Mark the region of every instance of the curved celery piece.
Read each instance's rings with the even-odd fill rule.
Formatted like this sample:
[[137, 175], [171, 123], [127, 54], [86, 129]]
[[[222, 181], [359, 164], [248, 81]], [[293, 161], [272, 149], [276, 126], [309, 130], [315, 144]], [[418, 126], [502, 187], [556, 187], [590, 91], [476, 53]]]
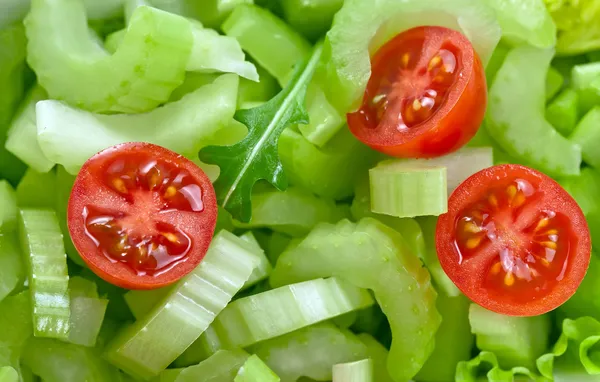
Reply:
[[0, 231], [5, 233], [15, 230], [17, 219], [17, 202], [16, 193], [8, 181], [4, 180], [0, 180]]
[[293, 236], [302, 236], [308, 233], [312, 227], [321, 222], [327, 222], [334, 223], [346, 217], [343, 210], [331, 199], [320, 198], [300, 188], [291, 187], [284, 191], [279, 191], [275, 189], [252, 193], [252, 216], [249, 223], [234, 222], [238, 227], [251, 229], [264, 227]]
[[332, 379], [332, 366], [339, 363], [356, 361], [365, 358], [368, 354], [366, 346], [353, 334], [347, 330], [338, 328], [330, 323], [323, 323], [307, 327], [296, 331], [252, 346], [249, 351], [257, 355], [281, 378], [281, 382], [294, 382], [303, 376], [322, 381]]
[[[67, 221], [67, 211], [68, 203], [73, 185], [75, 180], [75, 177], [66, 171], [63, 166], [57, 166], [56, 169], [56, 206], [55, 206], [62, 232], [68, 232]], [[73, 243], [70, 235], [63, 235], [64, 237], [65, 249], [68, 257], [76, 264], [85, 268], [87, 268], [86, 263], [81, 258]]]
[[302, 187], [320, 196], [339, 200], [352, 196], [354, 184], [362, 172], [366, 171], [370, 166], [376, 162], [377, 154], [359, 141], [345, 128], [339, 132], [323, 147], [319, 148], [312, 144], [303, 136], [290, 128], [284, 130], [279, 139], [279, 154], [286, 174], [292, 184]]
[[309, 39], [314, 41], [327, 32], [331, 25], [334, 15], [343, 6], [343, 0], [283, 0], [281, 3], [285, 20], [290, 25]]
[[360, 287], [372, 289], [375, 297], [389, 321], [393, 337], [388, 362], [388, 369], [393, 379], [399, 381], [409, 379], [415, 375], [427, 359], [434, 347], [433, 337], [440, 323], [440, 317], [435, 306], [436, 293], [430, 283], [430, 276], [419, 260], [407, 247], [400, 234], [374, 219], [366, 218], [355, 224], [344, 220], [336, 225], [320, 224], [298, 245], [289, 249], [281, 255], [269, 280], [274, 287], [316, 277], [335, 276], [343, 278]]
[[22, 249], [27, 265], [32, 308], [34, 335], [40, 337], [47, 337], [68, 340], [70, 326], [70, 305], [68, 289], [68, 282], [69, 278], [62, 234], [55, 212], [50, 210], [21, 209], [19, 215], [20, 240]]
[[215, 236], [204, 259], [195, 270], [176, 284], [167, 296], [144, 317], [128, 327], [121, 330], [105, 348], [105, 358], [115, 365], [132, 375], [147, 378], [156, 376], [180, 355], [204, 332], [242, 286], [249, 277], [258, 261], [245, 241], [226, 231], [221, 231]]
[[108, 300], [99, 298], [96, 284], [92, 281], [76, 276], [69, 279], [70, 309], [71, 307], [70, 328], [68, 342], [79, 345], [91, 347], [95, 346], [97, 338], [104, 320], [106, 309], [108, 304]]
[[373, 364], [371, 359], [363, 359], [363, 360], [347, 363], [334, 365], [332, 369], [332, 382], [373, 382]]
[[552, 50], [543, 50], [526, 46], [522, 46], [513, 49], [508, 55], [489, 91], [489, 102], [485, 127], [496, 142], [511, 155], [526, 161], [542, 171], [555, 176], [579, 174], [581, 161], [581, 148], [560, 135], [544, 118], [544, 92], [546, 71], [554, 54]]
[[328, 102], [322, 89], [313, 83], [308, 89], [307, 100], [309, 119], [309, 123], [305, 125], [303, 124], [298, 125], [298, 129], [307, 140], [318, 147], [322, 147], [334, 137], [340, 130], [345, 128], [345, 116], [341, 114]]
[[32, 329], [31, 300], [28, 292], [24, 291], [19, 294], [8, 297], [0, 302], [0, 334], [0, 365], [13, 367], [20, 372], [20, 360], [23, 347], [28, 338], [32, 336]]
[[[254, 0], [204, 0], [202, 1], [187, 1], [190, 10], [201, 22], [209, 27], [214, 28], [220, 27], [223, 22], [231, 13], [235, 8], [243, 4], [252, 4]], [[161, 2], [166, 0], [157, 0]]]
[[[19, 207], [46, 209], [52, 209], [55, 207], [57, 195], [57, 190], [56, 177], [54, 172], [40, 173], [28, 168], [16, 189], [17, 203]], [[45, 190], [42, 192], [39, 190]]]
[[133, 113], [151, 110], [167, 100], [172, 90], [182, 83], [186, 66], [192, 47], [192, 27], [190, 22], [184, 18], [146, 6], [137, 8], [133, 14], [123, 42], [112, 56], [88, 37], [85, 9], [81, 0], [33, 0], [31, 10], [25, 21], [28, 40], [28, 62], [37, 74], [39, 83], [47, 90], [51, 98], [60, 99], [94, 112], [122, 112]]
[[435, 0], [414, 0], [404, 1], [388, 0], [373, 2], [358, 0], [346, 0], [342, 8], [336, 15], [332, 27], [327, 34], [322, 59], [322, 67], [317, 73], [328, 99], [342, 115], [356, 108], [362, 99], [364, 91], [370, 75], [370, 52], [376, 50], [392, 37], [404, 30], [423, 25], [437, 25], [459, 30], [469, 38], [485, 64], [486, 64], [501, 36], [501, 30], [496, 20], [494, 10], [479, 0], [455, 0], [442, 2]]
[[562, 74], [554, 67], [550, 66], [547, 73], [546, 78], [545, 97], [546, 101], [551, 100], [562, 88], [564, 84], [565, 80]]
[[35, 110], [37, 102], [47, 98], [46, 92], [40, 86], [35, 86], [29, 93], [22, 103], [20, 110], [14, 118], [8, 132], [8, 138], [5, 145], [6, 149], [33, 169], [39, 172], [48, 172], [54, 167], [54, 163], [47, 159], [41, 150], [37, 141], [37, 136], [36, 115]]
[[585, 113], [600, 102], [600, 62], [592, 62], [574, 65], [571, 70], [571, 78], [573, 86], [577, 91], [579, 96], [579, 103], [582, 113]]
[[124, 294], [124, 298], [131, 312], [136, 319], [141, 319], [146, 315], [151, 312], [154, 307], [162, 300], [168, 296], [172, 291], [172, 287], [165, 287], [151, 290], [131, 290]]
[[258, 261], [256, 267], [242, 288], [243, 291], [251, 287], [268, 278], [272, 270], [272, 266], [260, 245], [251, 231], [248, 231], [239, 237], [251, 244]]
[[2, 366], [4, 367], [0, 367], [0, 381], [5, 382], [19, 382], [19, 375], [17, 371], [13, 367], [7, 366]]
[[569, 138], [569, 140], [581, 146], [583, 161], [595, 168], [600, 168], [600, 155], [596, 144], [600, 138], [600, 106], [592, 108], [580, 121]]
[[63, 165], [69, 173], [75, 174], [87, 159], [99, 151], [116, 144], [132, 141], [143, 141], [157, 144], [182, 154], [194, 155], [205, 142], [217, 133], [227, 135], [227, 130], [223, 129], [231, 120], [235, 111], [238, 82], [237, 76], [230, 74], [217, 78], [214, 82], [187, 95], [179, 101], [171, 103], [145, 114], [129, 115], [110, 115], [94, 114], [74, 108], [57, 101], [41, 101], [36, 106], [38, 133], [38, 141], [42, 150], [49, 159]]
[[469, 311], [469, 321], [471, 325], [471, 332], [476, 335], [477, 347], [483, 351], [494, 352], [498, 359], [500, 366], [505, 368], [524, 366], [534, 370], [536, 359], [543, 354], [547, 347], [550, 331], [550, 318], [546, 315], [527, 317], [514, 317], [498, 314], [485, 309], [475, 304], [471, 304]]
[[0, 229], [0, 301], [22, 286], [25, 280], [25, 269], [20, 251], [14, 240], [12, 233], [4, 233], [4, 235]]
[[173, 369], [168, 369], [164, 371], [157, 377], [156, 382], [195, 382], [199, 381], [206, 382], [222, 382], [233, 381], [239, 370], [245, 363], [250, 356], [244, 351], [239, 349], [234, 350], [220, 350], [205, 360], [196, 365], [185, 368]]
[[280, 378], [256, 355], [253, 355], [248, 358], [244, 364], [239, 370], [233, 382], [279, 382]]
[[393, 379], [388, 375], [387, 366], [388, 350], [374, 338], [370, 335], [366, 333], [362, 333], [357, 336], [367, 348], [367, 355], [373, 362], [373, 377], [375, 382], [393, 382]]
[[580, 286], [572, 297], [559, 307], [559, 311], [569, 318], [578, 318], [584, 316], [589, 316], [600, 321], [600, 260], [596, 254], [592, 254], [587, 272]]
[[572, 133], [578, 121], [578, 103], [579, 101], [578, 94], [575, 90], [568, 88], [562, 92], [547, 106], [545, 115], [547, 119], [559, 133], [566, 137]]

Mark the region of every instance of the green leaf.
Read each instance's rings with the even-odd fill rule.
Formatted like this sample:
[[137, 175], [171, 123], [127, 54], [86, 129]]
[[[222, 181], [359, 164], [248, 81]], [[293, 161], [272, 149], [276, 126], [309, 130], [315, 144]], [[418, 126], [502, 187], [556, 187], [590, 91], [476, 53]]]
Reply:
[[266, 180], [280, 190], [284, 190], [288, 185], [278, 153], [278, 140], [282, 131], [291, 125], [308, 123], [308, 114], [305, 106], [306, 90], [321, 56], [322, 44], [317, 44], [306, 64], [297, 68], [289, 84], [276, 96], [268, 102], [256, 108], [237, 111], [234, 118], [247, 126], [249, 132], [245, 139], [232, 146], [210, 146], [200, 150], [199, 158], [206, 163], [219, 165], [221, 172], [218, 181], [214, 184], [219, 203], [237, 219], [243, 222], [249, 222], [251, 214], [251, 192], [255, 183], [260, 180]]

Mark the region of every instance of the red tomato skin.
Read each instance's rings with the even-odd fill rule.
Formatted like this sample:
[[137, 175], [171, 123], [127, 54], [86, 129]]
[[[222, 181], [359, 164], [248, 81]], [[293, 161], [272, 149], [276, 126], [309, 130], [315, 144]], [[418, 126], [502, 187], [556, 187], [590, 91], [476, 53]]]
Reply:
[[[463, 182], [450, 196], [447, 213], [440, 216], [436, 228], [436, 248], [439, 261], [446, 274], [467, 297], [479, 305], [494, 312], [511, 316], [534, 316], [543, 314], [553, 310], [568, 300], [576, 291], [587, 271], [591, 255], [591, 242], [589, 228], [582, 210], [574, 199], [555, 181], [546, 175], [525, 166], [512, 164], [506, 164], [488, 168], [473, 175]], [[542, 298], [532, 300], [525, 304], [509, 304], [492, 298], [479, 281], [485, 277], [489, 271], [487, 267], [465, 270], [457, 260], [460, 256], [456, 247], [454, 230], [456, 217], [467, 205], [476, 200], [489, 187], [491, 182], [510, 176], [519, 176], [525, 179], [533, 176], [540, 180], [538, 189], [544, 192], [544, 200], [551, 201], [555, 210], [564, 212], [569, 216], [573, 230], [577, 237], [578, 243], [574, 252], [569, 254], [567, 270], [563, 279], [557, 283], [553, 290]]]
[[484, 118], [487, 102], [487, 89], [485, 73], [481, 60], [468, 40], [463, 35], [458, 43], [463, 59], [463, 77], [457, 80], [448, 98], [440, 109], [428, 120], [416, 126], [410, 128], [411, 132], [400, 134], [388, 133], [375, 135], [369, 131], [373, 129], [366, 126], [358, 112], [347, 114], [348, 125], [351, 131], [357, 138], [370, 147], [389, 156], [403, 158], [430, 158], [445, 155], [460, 149], [476, 134]]
[[[213, 236], [216, 224], [218, 210], [215, 192], [210, 180], [203, 171], [188, 159], [167, 149], [153, 144], [136, 142], [129, 142], [110, 147], [98, 153], [89, 159], [82, 167], [75, 181], [68, 203], [67, 220], [70, 235], [74, 245], [82, 259], [93, 272], [104, 280], [121, 288], [133, 290], [148, 290], [160, 288], [173, 284], [196, 268], [205, 256]], [[183, 261], [179, 262], [166, 271], [156, 275], [139, 276], [127, 264], [119, 262], [111, 262], [86, 234], [82, 216], [82, 212], [89, 199], [90, 189], [94, 189], [98, 193], [103, 193], [100, 197], [110, 204], [118, 197], [112, 192], [107, 191], [93, 171], [94, 164], [99, 160], [107, 160], [118, 157], [119, 152], [129, 153], [138, 151], [149, 152], [188, 171], [202, 187], [204, 207], [202, 214], [202, 227], [192, 228], [197, 232], [202, 231], [202, 235], [194, 235], [192, 249]], [[181, 220], [186, 223], [186, 228], [198, 223], [197, 219], [185, 217]]]

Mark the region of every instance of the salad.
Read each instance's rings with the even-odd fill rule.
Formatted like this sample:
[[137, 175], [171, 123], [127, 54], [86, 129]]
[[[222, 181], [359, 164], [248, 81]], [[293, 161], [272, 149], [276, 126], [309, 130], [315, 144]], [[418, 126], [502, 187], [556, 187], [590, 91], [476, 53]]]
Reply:
[[0, 9], [0, 382], [92, 382], [145, 381], [168, 382], [349, 382], [600, 381], [600, 261], [591, 246], [600, 229], [600, 0], [30, 0], [3, 0]]

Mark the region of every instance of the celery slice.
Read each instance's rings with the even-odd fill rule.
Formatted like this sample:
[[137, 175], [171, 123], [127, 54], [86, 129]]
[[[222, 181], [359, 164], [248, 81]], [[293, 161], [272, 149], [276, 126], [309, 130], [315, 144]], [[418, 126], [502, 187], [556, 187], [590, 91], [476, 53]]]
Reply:
[[233, 382], [279, 382], [280, 378], [256, 355], [253, 355], [248, 358], [244, 364], [239, 370]]
[[578, 104], [579, 100], [577, 92], [570, 87], [562, 92], [550, 103], [546, 109], [546, 119], [553, 125], [556, 130], [564, 136], [570, 135], [576, 126], [578, 119]]
[[371, 359], [363, 359], [365, 360], [356, 361], [351, 363], [347, 363], [334, 365], [332, 370], [333, 382], [373, 382], [373, 364]]
[[550, 329], [550, 318], [546, 315], [531, 317], [514, 317], [498, 314], [487, 310], [475, 304], [471, 304], [469, 311], [469, 318], [472, 333], [476, 335], [477, 346], [480, 350], [493, 352], [498, 357], [498, 361], [501, 367], [506, 368], [522, 366], [534, 369], [536, 360], [547, 348]]
[[330, 380], [332, 376], [332, 368], [335, 364], [360, 360], [367, 356], [366, 346], [353, 334], [348, 330], [340, 329], [329, 323], [316, 324], [296, 331], [252, 346], [249, 350], [258, 356], [280, 377], [282, 382], [295, 382], [302, 376], [309, 377], [316, 380]]
[[252, 233], [249, 231], [239, 237], [251, 244], [254, 250], [254, 254], [257, 256], [258, 262], [256, 267], [242, 288], [244, 290], [266, 279], [270, 274], [272, 270], [272, 266], [258, 242]]
[[444, 167], [405, 161], [390, 160], [382, 162], [369, 171], [371, 192], [371, 212], [399, 217], [408, 217], [432, 215], [437, 216], [447, 212], [447, 187], [446, 168]]
[[559, 307], [559, 311], [565, 316], [574, 319], [585, 316], [590, 316], [597, 320], [600, 320], [600, 260], [596, 254], [592, 254], [587, 272], [580, 286], [572, 297]]
[[198, 2], [196, 1], [188, 2], [191, 9], [199, 20], [210, 28], [219, 28], [223, 22], [231, 13], [235, 8], [243, 4], [252, 4], [254, 0], [206, 0]]
[[25, 272], [21, 254], [13, 239], [12, 234], [2, 234], [0, 230], [0, 302], [18, 288], [23, 285], [25, 278]]
[[328, 102], [322, 89], [313, 83], [308, 90], [307, 99], [309, 118], [309, 123], [305, 125], [301, 124], [298, 127], [303, 136], [310, 142], [318, 147], [322, 147], [338, 133], [344, 126], [346, 118], [342, 115]]
[[406, 380], [415, 375], [422, 366], [433, 349], [433, 337], [440, 323], [440, 317], [435, 307], [436, 294], [430, 283], [429, 273], [423, 268], [419, 259], [410, 252], [400, 234], [392, 229], [373, 219], [366, 218], [355, 224], [344, 220], [335, 226], [328, 224], [320, 224], [301, 242], [281, 255], [271, 275], [270, 282], [274, 287], [317, 277], [337, 276], [344, 278], [358, 286], [371, 289], [374, 293], [375, 297], [389, 321], [393, 338], [388, 363], [389, 374], [396, 380]]
[[[367, 291], [355, 287], [335, 278], [319, 279], [290, 285], [236, 300], [227, 306], [215, 320], [212, 327], [223, 348], [230, 349], [238, 347], [246, 347], [261, 341], [276, 337], [310, 325], [336, 317], [351, 311], [372, 305], [374, 301]], [[206, 335], [202, 335], [199, 340], [205, 342]]]
[[95, 346], [105, 315], [106, 309], [108, 304], [108, 300], [98, 298], [97, 286], [94, 282], [78, 277], [74, 277], [69, 280], [69, 287], [71, 307], [70, 329], [68, 342], [75, 344], [91, 347]]
[[229, 74], [219, 77], [212, 83], [202, 87], [178, 101], [156, 109], [149, 113], [133, 115], [108, 115], [94, 114], [77, 109], [57, 101], [42, 101], [37, 104], [38, 141], [42, 150], [49, 159], [64, 166], [69, 173], [75, 174], [87, 159], [101, 150], [119, 143], [134, 141], [143, 141], [157, 144], [179, 153], [194, 155], [204, 143], [216, 133], [227, 135], [226, 129], [219, 130], [227, 125], [232, 118], [235, 111], [238, 82], [237, 76]]
[[251, 201], [252, 207], [251, 219], [249, 223], [234, 222], [238, 227], [251, 229], [264, 227], [293, 236], [302, 236], [308, 233], [312, 227], [320, 222], [327, 222], [334, 223], [345, 217], [343, 209], [337, 206], [333, 200], [318, 197], [299, 188], [290, 187], [284, 191], [273, 189], [253, 193]]
[[562, 88], [564, 84], [564, 78], [562, 74], [558, 70], [551, 66], [550, 67], [546, 75], [545, 98], [547, 101], [553, 98]]
[[581, 120], [576, 127], [569, 139], [573, 142], [581, 146], [583, 161], [595, 168], [600, 168], [600, 153], [596, 145], [600, 136], [600, 105], [590, 110]]
[[338, 200], [346, 198], [352, 195], [354, 185], [361, 173], [367, 170], [376, 160], [377, 154], [355, 138], [348, 129], [344, 128], [339, 132], [323, 147], [319, 148], [309, 142], [305, 137], [291, 129], [284, 130], [279, 139], [279, 154], [286, 174], [292, 184], [302, 187], [319, 196], [331, 198]]
[[571, 78], [573, 86], [577, 91], [579, 96], [579, 103], [583, 113], [585, 113], [600, 102], [600, 63], [596, 62], [592, 62], [573, 66], [571, 74]]
[[127, 292], [124, 296], [126, 302], [133, 315], [137, 320], [141, 319], [146, 315], [162, 300], [172, 293], [172, 287], [165, 287], [152, 290], [132, 290]]
[[27, 263], [32, 306], [34, 335], [40, 337], [48, 337], [68, 340], [70, 325], [70, 305], [68, 289], [68, 279], [67, 264], [62, 235], [55, 212], [48, 210], [41, 210], [25, 209], [20, 211], [20, 229], [21, 245]]
[[368, 357], [373, 361], [373, 377], [376, 382], [393, 382], [393, 379], [388, 375], [387, 366], [388, 350], [369, 334], [362, 333], [357, 336], [367, 348]]
[[245, 364], [249, 356], [245, 351], [238, 349], [233, 350], [220, 350], [204, 361], [196, 365], [185, 368], [175, 369], [168, 369], [162, 372], [156, 382], [195, 382], [199, 381], [206, 382], [228, 382], [233, 381], [240, 368]]
[[121, 330], [107, 346], [105, 357], [111, 362], [132, 375], [147, 378], [157, 375], [179, 356], [211, 323], [247, 280], [258, 261], [246, 242], [226, 231], [221, 231], [215, 236], [205, 257], [198, 267], [175, 286], [166, 298], [149, 313], [131, 326]]
[[[498, 382], [527, 381], [534, 381], [538, 380], [538, 376], [533, 373], [526, 367], [515, 367], [505, 371], [500, 365], [494, 353], [485, 351], [482, 351], [478, 356], [466, 362], [460, 362], [457, 366], [455, 381], [468, 382], [477, 382], [483, 380]], [[485, 375], [484, 379], [479, 378], [481, 373]]]
[[283, 0], [281, 3], [285, 20], [294, 28], [310, 40], [315, 40], [324, 35], [331, 25], [334, 15], [343, 6], [343, 0]]
[[[16, 189], [17, 203], [19, 207], [46, 209], [51, 209], [55, 207], [57, 196], [57, 186], [55, 173], [51, 172], [44, 173], [40, 173], [30, 168], [24, 175]], [[40, 190], [44, 190], [44, 192], [40, 192]]]
[[22, 353], [22, 349], [25, 343], [32, 334], [32, 323], [31, 306], [29, 293], [25, 291], [17, 295], [8, 297], [0, 302], [0, 328], [4, 329], [0, 331], [0, 365], [13, 367], [15, 370], [20, 371], [20, 358]]
[[0, 367], [0, 382], [19, 382], [20, 379], [17, 370], [9, 366], [3, 366], [5, 367]]
[[0, 228], [3, 232], [7, 232], [12, 231], [16, 227], [17, 215], [17, 201], [16, 194], [14, 190], [8, 181], [4, 180], [0, 180]]

